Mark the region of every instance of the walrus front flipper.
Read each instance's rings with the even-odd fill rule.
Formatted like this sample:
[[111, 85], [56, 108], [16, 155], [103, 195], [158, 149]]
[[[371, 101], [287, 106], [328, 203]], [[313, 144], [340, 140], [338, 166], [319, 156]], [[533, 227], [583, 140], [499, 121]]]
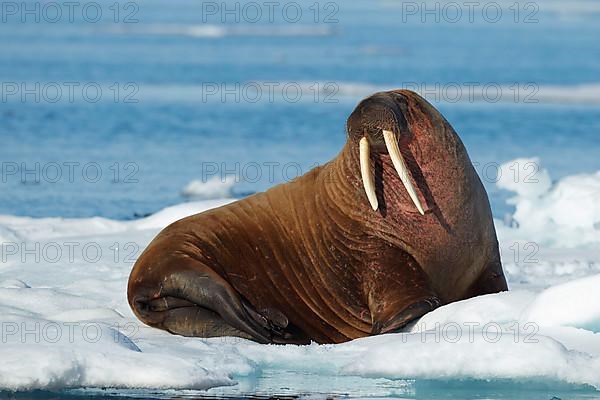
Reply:
[[428, 297], [411, 304], [393, 317], [383, 324], [375, 323], [373, 326], [373, 330], [372, 334], [381, 334], [399, 331], [411, 322], [419, 318], [440, 306], [441, 304], [440, 300], [436, 297]]
[[398, 331], [412, 321], [417, 319], [441, 305], [441, 301], [431, 287], [429, 278], [414, 259], [408, 254], [402, 251], [396, 251], [386, 257], [394, 259], [393, 263], [388, 260], [373, 262], [369, 267], [369, 273], [365, 288], [372, 321], [372, 335]]
[[486, 294], [496, 293], [508, 290], [506, 279], [503, 272], [501, 262], [499, 261], [492, 262], [488, 265], [478, 278], [469, 288], [464, 297], [465, 299]]

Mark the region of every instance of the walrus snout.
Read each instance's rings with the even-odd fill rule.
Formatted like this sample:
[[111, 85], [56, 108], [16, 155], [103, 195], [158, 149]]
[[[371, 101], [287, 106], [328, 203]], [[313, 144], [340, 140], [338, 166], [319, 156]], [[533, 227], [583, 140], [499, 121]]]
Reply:
[[415, 206], [421, 215], [425, 213], [413, 181], [412, 174], [408, 167], [400, 150], [398, 141], [404, 138], [409, 138], [410, 134], [405, 114], [407, 108], [406, 99], [403, 95], [397, 92], [379, 92], [361, 101], [349, 117], [347, 123], [348, 136], [352, 142], [358, 142], [361, 176], [366, 195], [373, 210], [377, 210], [379, 206], [377, 196], [371, 159], [374, 153], [388, 153], [395, 169]]
[[367, 137], [371, 146], [372, 150], [385, 153], [388, 152], [383, 135], [383, 130], [387, 130], [392, 132], [397, 135], [399, 140], [405, 140], [410, 138], [410, 133], [405, 115], [406, 107], [406, 99], [394, 92], [379, 92], [361, 101], [348, 118], [347, 123], [347, 130], [349, 138], [358, 142], [363, 137]]

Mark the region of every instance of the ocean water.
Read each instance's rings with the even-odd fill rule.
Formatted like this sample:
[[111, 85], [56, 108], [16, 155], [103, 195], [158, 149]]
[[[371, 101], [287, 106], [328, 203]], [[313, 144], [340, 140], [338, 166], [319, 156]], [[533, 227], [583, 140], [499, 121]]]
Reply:
[[[345, 140], [344, 121], [359, 100], [374, 91], [397, 88], [418, 88], [440, 109], [462, 137], [489, 192], [495, 215], [502, 216], [511, 210], [504, 204], [507, 194], [495, 189], [498, 164], [517, 157], [538, 157], [556, 178], [600, 169], [600, 57], [598, 3], [518, 3], [518, 15], [512, 2], [500, 2], [502, 17], [497, 21], [492, 9], [475, 8], [471, 19], [463, 6], [459, 21], [451, 8], [443, 8], [435, 15], [409, 9], [402, 3], [380, 1], [336, 2], [299, 2], [284, 15], [282, 2], [270, 18], [264, 6], [258, 22], [242, 1], [237, 15], [224, 15], [222, 6], [235, 10], [235, 2], [210, 4], [220, 10], [207, 9], [206, 2], [145, 0], [141, 2], [99, 3], [83, 12], [86, 2], [74, 9], [72, 20], [63, 6], [63, 16], [54, 24], [55, 10], [41, 8], [36, 18], [24, 11], [44, 3], [27, 2], [2, 14], [0, 63], [1, 99], [0, 107], [1, 169], [0, 213], [25, 216], [106, 217], [129, 220], [186, 200], [180, 193], [187, 182], [229, 174], [239, 176], [233, 195], [242, 196], [284, 182], [335, 156]], [[293, 12], [298, 6], [303, 14], [298, 23]], [[98, 7], [103, 17], [93, 22]], [[503, 99], [495, 101], [499, 89]]]

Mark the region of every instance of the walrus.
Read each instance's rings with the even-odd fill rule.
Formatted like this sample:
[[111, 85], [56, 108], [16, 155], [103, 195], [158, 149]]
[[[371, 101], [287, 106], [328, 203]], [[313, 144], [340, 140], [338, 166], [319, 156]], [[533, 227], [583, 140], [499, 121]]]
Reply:
[[128, 284], [128, 301], [136, 316], [147, 325], [181, 335], [202, 337], [235, 336], [263, 343], [338, 343], [362, 337], [399, 331], [409, 323], [444, 304], [480, 295], [507, 290], [488, 198], [485, 190], [458, 135], [442, 115], [431, 104], [415, 93], [404, 89], [376, 93], [360, 102], [346, 121], [347, 140], [340, 153], [331, 161], [289, 182], [221, 207], [181, 219], [165, 228], [148, 246], [134, 265]]

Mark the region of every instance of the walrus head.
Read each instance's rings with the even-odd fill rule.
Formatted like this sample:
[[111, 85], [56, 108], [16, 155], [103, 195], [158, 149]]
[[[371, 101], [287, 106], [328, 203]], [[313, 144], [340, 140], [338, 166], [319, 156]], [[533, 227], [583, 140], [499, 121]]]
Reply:
[[429, 276], [436, 291], [444, 301], [453, 301], [461, 298], [478, 274], [490, 265], [495, 274], [492, 281], [501, 276], [497, 242], [489, 201], [482, 183], [458, 134], [437, 109], [416, 93], [408, 90], [395, 90], [373, 94], [359, 103], [347, 120], [346, 159], [352, 172], [346, 175], [353, 194], [358, 195], [359, 205], [344, 203], [343, 211], [360, 221], [368, 235], [379, 238], [409, 254]]
[[[377, 193], [382, 182], [376, 182], [372, 160], [389, 161], [410, 199], [412, 209], [423, 215], [436, 204], [432, 191], [432, 186], [438, 186], [446, 191], [454, 185], [462, 185], [465, 180], [465, 173], [470, 176], [472, 171], [464, 171], [465, 161], [471, 165], [463, 145], [451, 126], [437, 110], [416, 93], [404, 90], [376, 93], [360, 102], [347, 120], [347, 133], [349, 142], [359, 150], [359, 158], [362, 183], [371, 207], [377, 211], [380, 206]], [[435, 174], [431, 175], [432, 180], [427, 177], [427, 170], [434, 170]], [[383, 178], [387, 174], [380, 174]]]
[[360, 162], [362, 179], [366, 194], [373, 209], [378, 210], [378, 202], [375, 189], [375, 185], [371, 170], [370, 160], [372, 151], [388, 153], [399, 176], [411, 199], [419, 212], [423, 215], [424, 211], [410, 177], [410, 173], [397, 143], [400, 138], [410, 139], [410, 131], [402, 108], [406, 108], [406, 102], [403, 96], [394, 92], [377, 93], [362, 101], [348, 118], [348, 133], [354, 140], [358, 139], [360, 150]]

